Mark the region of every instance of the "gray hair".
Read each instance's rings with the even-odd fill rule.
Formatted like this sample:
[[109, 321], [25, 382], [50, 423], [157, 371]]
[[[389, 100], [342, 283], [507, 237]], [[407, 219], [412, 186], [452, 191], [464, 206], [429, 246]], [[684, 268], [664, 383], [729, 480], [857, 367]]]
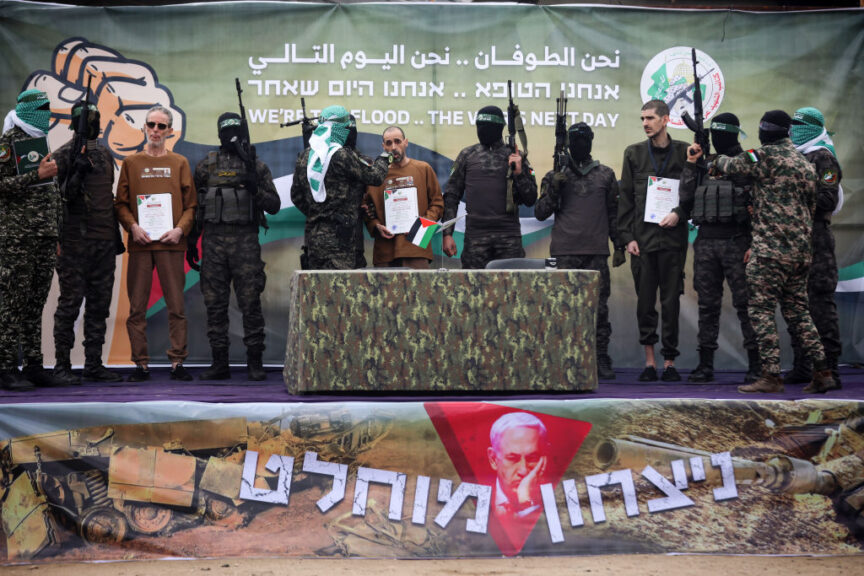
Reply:
[[537, 430], [543, 443], [546, 444], [547, 435], [547, 431], [545, 426], [541, 420], [535, 416], [526, 412], [513, 412], [504, 415], [497, 419], [493, 424], [490, 430], [490, 442], [493, 449], [496, 453], [499, 453], [501, 438], [506, 431], [511, 429], [523, 427], [530, 428]]
[[155, 112], [160, 112], [164, 114], [168, 117], [168, 123], [169, 127], [173, 127], [173, 114], [169, 109], [165, 107], [160, 104], [156, 104], [148, 110], [145, 116], [145, 121], [149, 120], [150, 115]]

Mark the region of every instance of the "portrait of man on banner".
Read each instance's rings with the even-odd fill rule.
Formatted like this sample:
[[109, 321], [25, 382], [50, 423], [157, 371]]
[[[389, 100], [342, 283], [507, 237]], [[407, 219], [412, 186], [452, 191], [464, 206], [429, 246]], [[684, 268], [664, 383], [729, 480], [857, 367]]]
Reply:
[[540, 485], [546, 481], [545, 474], [548, 456], [548, 434], [545, 426], [539, 418], [526, 412], [512, 412], [499, 417], [491, 427], [489, 435], [490, 445], [487, 451], [490, 467], [496, 472], [496, 481], [493, 494], [493, 509], [500, 522], [506, 523], [534, 518], [541, 508]]

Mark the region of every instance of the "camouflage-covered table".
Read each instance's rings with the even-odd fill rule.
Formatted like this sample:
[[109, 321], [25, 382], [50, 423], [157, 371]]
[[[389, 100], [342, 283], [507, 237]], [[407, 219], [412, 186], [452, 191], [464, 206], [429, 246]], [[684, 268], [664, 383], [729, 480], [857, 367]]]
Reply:
[[596, 389], [595, 320], [599, 273], [580, 270], [376, 271], [297, 271], [292, 278], [284, 380], [290, 393], [387, 391], [398, 392], [435, 391], [584, 391]]

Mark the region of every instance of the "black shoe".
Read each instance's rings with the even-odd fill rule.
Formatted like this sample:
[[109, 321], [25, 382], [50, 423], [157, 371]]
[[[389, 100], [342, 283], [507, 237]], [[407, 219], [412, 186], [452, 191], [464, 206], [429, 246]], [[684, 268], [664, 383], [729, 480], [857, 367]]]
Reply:
[[128, 382], [141, 382], [146, 381], [150, 379], [150, 371], [137, 365], [134, 371], [127, 379]]
[[[698, 383], [712, 382], [714, 379], [713, 369], [700, 364], [697, 368], [690, 373], [688, 377], [688, 381]], [[664, 372], [664, 378], [665, 376], [665, 370]]]
[[23, 377], [37, 387], [56, 387], [64, 385], [54, 379], [52, 373], [46, 370], [41, 366], [28, 366], [22, 370]]
[[667, 366], [663, 371], [661, 378], [662, 381], [667, 382], [677, 382], [681, 381], [680, 374], [674, 366]]
[[188, 381], [192, 381], [193, 379], [192, 375], [188, 372], [182, 364], [177, 364], [170, 372], [170, 380]]
[[6, 371], [0, 371], [0, 385], [3, 389], [11, 391], [29, 391], [35, 388], [34, 384], [26, 379], [18, 372], [17, 368]]
[[603, 380], [615, 380], [616, 375], [612, 367], [612, 362], [608, 354], [597, 354], [597, 365], [598, 379]]
[[214, 362], [211, 366], [198, 375], [199, 380], [203, 380], [207, 381], [212, 380], [226, 380], [231, 378], [230, 368], [228, 364], [218, 364]]
[[100, 364], [94, 367], [85, 367], [82, 373], [83, 379], [96, 382], [119, 382], [123, 380], [121, 376], [117, 373], [109, 370]]
[[658, 378], [656, 368], [653, 366], [646, 366], [645, 368], [639, 376], [637, 381], [644, 382], [650, 382], [657, 381]]
[[616, 380], [616, 375], [613, 369], [606, 367], [602, 366], [598, 366], [598, 379], [603, 380]]
[[811, 363], [802, 361], [796, 358], [798, 361], [793, 364], [793, 369], [788, 372], [782, 377], [785, 384], [809, 384], [813, 379], [813, 375], [814, 371]]
[[71, 371], [71, 366], [66, 366], [58, 365], [54, 368], [52, 376], [58, 386], [79, 385], [81, 384], [81, 379]]

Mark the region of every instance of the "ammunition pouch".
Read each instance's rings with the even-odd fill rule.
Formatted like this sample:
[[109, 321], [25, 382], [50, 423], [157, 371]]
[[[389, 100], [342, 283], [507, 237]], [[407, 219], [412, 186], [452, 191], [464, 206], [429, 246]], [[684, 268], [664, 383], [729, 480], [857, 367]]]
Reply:
[[750, 196], [749, 191], [743, 188], [734, 186], [733, 182], [726, 180], [711, 180], [696, 188], [694, 196], [694, 205], [691, 217], [695, 225], [726, 224], [745, 224], [749, 218], [748, 206], [750, 202]]
[[203, 214], [202, 219], [204, 223], [213, 224], [223, 223], [243, 225], [253, 223], [258, 223], [255, 214], [253, 197], [245, 187], [235, 188], [211, 188], [204, 193], [201, 201]]

